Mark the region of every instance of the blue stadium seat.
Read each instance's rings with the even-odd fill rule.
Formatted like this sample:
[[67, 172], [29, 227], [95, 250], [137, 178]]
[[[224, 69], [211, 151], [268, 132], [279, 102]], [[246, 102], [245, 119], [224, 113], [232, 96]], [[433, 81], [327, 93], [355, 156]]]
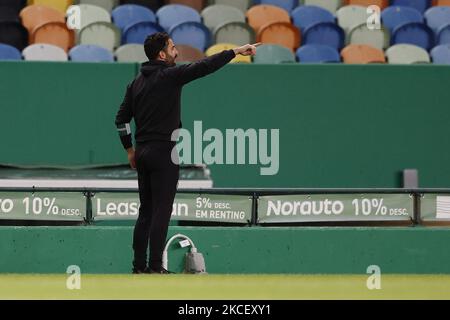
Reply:
[[167, 5], [160, 8], [156, 13], [158, 20], [159, 25], [165, 29], [167, 32], [171, 27], [180, 23], [192, 21], [193, 22], [201, 22], [201, 16], [196, 10], [191, 7], [183, 5], [171, 4], [173, 5]]
[[114, 62], [114, 56], [110, 51], [105, 48], [99, 46], [93, 45], [79, 45], [72, 48], [69, 52], [69, 56], [70, 60], [77, 62]]
[[296, 8], [291, 12], [291, 16], [293, 24], [299, 28], [302, 32], [313, 25], [318, 23], [325, 22], [330, 22], [335, 23], [335, 18], [333, 14], [327, 10], [323, 8], [316, 6], [308, 5], [300, 6]]
[[296, 55], [300, 63], [321, 63], [340, 62], [340, 55], [338, 51], [334, 48], [330, 46], [326, 45], [304, 45], [297, 50]]
[[391, 45], [400, 44], [410, 44], [418, 46], [426, 50], [430, 50], [434, 45], [434, 36], [433, 32], [426, 24], [420, 23], [407, 23], [396, 28], [393, 32], [391, 39]]
[[148, 22], [152, 22], [156, 23], [156, 17], [154, 13], [149, 9], [139, 5], [130, 4], [126, 5], [122, 5], [115, 8], [111, 13], [114, 24], [122, 31], [127, 27], [137, 23], [146, 21]]
[[431, 50], [430, 54], [434, 63], [437, 64], [445, 64], [450, 65], [450, 44], [446, 44], [448, 45], [441, 45], [437, 46]]
[[200, 23], [196, 22], [185, 22], [174, 26], [168, 31], [175, 44], [182, 44], [189, 45], [200, 50], [200, 51], [204, 51], [210, 46], [211, 42], [211, 35], [209, 29], [204, 25]]
[[429, 8], [431, 4], [431, 0], [391, 0], [390, 6], [403, 6], [412, 7], [423, 13], [424, 12]]
[[316, 44], [327, 45], [339, 50], [344, 46], [345, 38], [345, 34], [342, 28], [334, 23], [326, 22], [316, 24], [305, 30], [303, 36], [303, 44]]
[[0, 60], [21, 60], [22, 58], [21, 53], [19, 50], [12, 46], [5, 44], [0, 43]]
[[450, 24], [450, 7], [442, 6], [438, 6], [440, 7], [433, 7], [427, 10], [424, 15], [425, 18], [428, 26], [437, 34], [438, 30], [444, 26], [448, 24]]
[[254, 3], [255, 4], [272, 5], [280, 7], [284, 9], [288, 12], [290, 12], [295, 8], [298, 6], [299, 1], [297, 0], [260, 0], [258, 1], [253, 1]]
[[423, 23], [424, 21], [423, 17], [421, 12], [416, 9], [412, 7], [400, 6], [390, 6], [383, 10], [381, 14], [382, 22], [385, 27], [391, 32], [396, 28], [402, 24], [414, 22]]
[[122, 44], [128, 44], [133, 43], [140, 44], [144, 44], [146, 37], [155, 33], [164, 31], [162, 27], [155, 23], [151, 22], [139, 22], [125, 28], [122, 34]]
[[437, 36], [437, 39], [436, 44], [439, 45], [446, 44], [450, 44], [450, 24], [447, 24], [439, 29]]

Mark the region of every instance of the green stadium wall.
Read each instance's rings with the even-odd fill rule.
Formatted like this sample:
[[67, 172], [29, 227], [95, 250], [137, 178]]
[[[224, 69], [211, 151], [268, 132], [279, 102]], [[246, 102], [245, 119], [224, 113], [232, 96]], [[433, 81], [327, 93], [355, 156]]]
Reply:
[[[279, 173], [272, 176], [260, 176], [260, 165], [210, 165], [212, 176], [216, 187], [330, 187], [370, 188], [375, 187], [401, 187], [401, 171], [406, 168], [419, 169], [421, 187], [448, 187], [450, 179], [450, 150], [449, 146], [450, 128], [449, 100], [450, 67], [427, 65], [402, 66], [380, 65], [296, 65], [229, 65], [217, 73], [187, 85], [183, 94], [183, 126], [192, 130], [194, 120], [203, 120], [203, 131], [209, 128], [228, 129], [280, 129]], [[0, 62], [0, 114], [3, 121], [0, 129], [3, 151], [0, 157], [0, 163], [17, 165], [92, 166], [125, 163], [126, 159], [114, 127], [114, 118], [124, 93], [126, 84], [137, 74], [137, 64], [84, 64], [80, 63]]]
[[[207, 272], [213, 274], [236, 273], [243, 274], [264, 273], [339, 274], [365, 274], [369, 265], [379, 265], [383, 274], [450, 274], [450, 252], [444, 244], [450, 242], [450, 232], [448, 228], [426, 227], [351, 227], [254, 227], [250, 228], [226, 227], [188, 227], [172, 226], [169, 231], [169, 236], [179, 232], [191, 238], [205, 258]], [[56, 227], [0, 227], [0, 273], [65, 273], [69, 265], [78, 265], [83, 273], [130, 273], [132, 254], [131, 244], [133, 227], [106, 227]], [[169, 252], [169, 269], [179, 272], [183, 270], [184, 255], [187, 250], [174, 243]]]

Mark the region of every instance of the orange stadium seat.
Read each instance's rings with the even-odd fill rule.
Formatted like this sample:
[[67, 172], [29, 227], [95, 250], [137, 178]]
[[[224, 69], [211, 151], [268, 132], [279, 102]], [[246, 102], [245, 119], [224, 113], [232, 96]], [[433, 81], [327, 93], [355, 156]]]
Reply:
[[178, 56], [176, 60], [177, 64], [179, 62], [194, 62], [203, 59], [206, 55], [201, 51], [196, 48], [192, 47], [188, 45], [177, 45], [176, 47], [178, 52]]
[[450, 0], [434, 0], [433, 2], [433, 6], [450, 6]]
[[275, 6], [269, 5], [257, 5], [252, 7], [246, 12], [246, 16], [248, 20], [249, 25], [254, 28], [257, 33], [260, 27], [267, 24], [274, 22], [286, 22], [290, 23], [290, 18], [289, 13], [285, 10], [281, 8]]
[[21, 10], [20, 15], [21, 20], [23, 25], [28, 31], [31, 36], [35, 28], [46, 23], [51, 22], [58, 22], [65, 23], [65, 18], [64, 14], [57, 10], [53, 8], [41, 5], [30, 5]]
[[70, 48], [74, 46], [75, 38], [74, 31], [68, 29], [66, 24], [61, 22], [49, 22], [39, 26], [35, 28], [31, 36], [31, 40], [30, 44], [37, 43], [41, 43], [52, 44], [61, 48], [68, 52]]
[[267, 44], [277, 44], [288, 48], [293, 51], [294, 51], [300, 46], [301, 38], [299, 29], [290, 23], [286, 22], [274, 22], [261, 26], [257, 35], [257, 41]]
[[357, 64], [378, 63], [385, 63], [386, 61], [383, 51], [368, 45], [363, 45], [354, 44], [346, 46], [341, 52], [341, 54], [344, 63], [349, 64]]

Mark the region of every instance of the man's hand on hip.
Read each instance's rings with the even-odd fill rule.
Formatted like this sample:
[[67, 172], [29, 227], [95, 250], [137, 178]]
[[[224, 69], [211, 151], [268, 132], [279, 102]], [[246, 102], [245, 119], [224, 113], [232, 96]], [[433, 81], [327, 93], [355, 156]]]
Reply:
[[233, 49], [236, 55], [240, 54], [244, 56], [252, 56], [256, 54], [256, 47], [262, 44], [260, 43], [256, 43], [254, 44], [247, 44], [243, 46]]
[[128, 149], [127, 150], [128, 156], [128, 160], [132, 169], [136, 169], [135, 156], [135, 151], [133, 147], [132, 147]]

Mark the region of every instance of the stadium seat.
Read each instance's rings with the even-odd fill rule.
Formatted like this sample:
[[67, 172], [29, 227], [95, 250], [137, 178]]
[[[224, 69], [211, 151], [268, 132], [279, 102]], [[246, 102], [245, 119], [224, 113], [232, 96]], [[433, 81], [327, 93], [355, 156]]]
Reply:
[[41, 5], [30, 5], [21, 10], [20, 15], [21, 20], [23, 25], [28, 31], [30, 35], [31, 35], [36, 27], [49, 22], [58, 22], [65, 23], [65, 18], [64, 14], [57, 10], [53, 8], [48, 7]]
[[428, 0], [391, 0], [391, 6], [405, 6], [412, 7], [423, 13], [427, 10], [431, 3], [430, 2], [432, 1]]
[[431, 50], [430, 54], [433, 62], [435, 64], [445, 64], [450, 65], [450, 44], [445, 44], [447, 45], [441, 45], [437, 46]]
[[388, 6], [389, 5], [389, 1], [387, 0], [344, 0], [344, 5], [358, 5], [366, 7], [366, 8], [372, 5], [374, 5], [378, 6], [382, 10]]
[[450, 0], [433, 0], [433, 6], [450, 6]]
[[436, 40], [436, 44], [439, 45], [446, 44], [450, 44], [450, 24], [447, 24], [439, 29]]
[[13, 10], [17, 15], [27, 4], [27, 0], [0, 0], [0, 7], [7, 7]]
[[254, 43], [256, 39], [255, 31], [248, 24], [241, 22], [231, 22], [220, 25], [215, 29], [213, 34], [215, 43], [234, 43], [239, 45], [243, 45], [249, 43]]
[[36, 27], [31, 35], [30, 40], [30, 44], [38, 43], [42, 43], [51, 44], [60, 47], [65, 51], [68, 52], [69, 49], [74, 46], [75, 40], [75, 34], [73, 30], [68, 29], [66, 23], [58, 22], [48, 22]]
[[68, 7], [72, 4], [72, 0], [32, 0], [32, 4], [37, 5], [43, 5], [54, 8], [64, 14], [65, 14]]
[[143, 6], [155, 12], [166, 3], [165, 2], [164, 0], [120, 0], [120, 5], [133, 4]]
[[99, 46], [93, 45], [79, 45], [72, 48], [69, 52], [69, 57], [71, 61], [78, 62], [114, 62], [114, 57], [112, 53], [106, 49]]
[[199, 12], [201, 12], [205, 6], [205, 0], [166, 0], [166, 3], [171, 4], [180, 4], [189, 6], [193, 8]]
[[448, 24], [450, 24], [450, 7], [444, 6], [440, 7], [432, 7], [425, 12], [424, 15], [427, 25], [437, 34], [439, 30], [439, 29]]
[[390, 43], [390, 36], [389, 31], [382, 26], [380, 29], [374, 29], [372, 30], [368, 28], [366, 22], [356, 27], [351, 30], [348, 36], [348, 44], [363, 44], [371, 46], [376, 48], [382, 50], [388, 47]]
[[191, 7], [183, 5], [167, 5], [160, 8], [156, 13], [158, 20], [159, 25], [165, 29], [167, 32], [171, 27], [180, 23], [192, 21], [201, 23], [201, 16], [196, 10]]
[[122, 34], [122, 44], [129, 44], [133, 43], [138, 44], [144, 44], [146, 37], [155, 33], [164, 31], [162, 27], [155, 23], [151, 22], [139, 22], [127, 27], [126, 27]]
[[303, 37], [303, 44], [313, 45], [327, 45], [339, 50], [344, 46], [345, 40], [345, 35], [343, 29], [337, 25], [333, 23], [327, 22], [316, 24], [310, 27], [304, 32]]
[[290, 50], [284, 47], [276, 45], [262, 45], [257, 48], [257, 54], [253, 58], [253, 62], [257, 64], [269, 64], [290, 63], [295, 63], [296, 59], [294, 53]]
[[26, 29], [18, 22], [10, 21], [0, 21], [0, 43], [11, 45], [21, 51], [27, 46], [28, 42], [28, 33]]
[[209, 28], [212, 33], [217, 26], [221, 25], [228, 22], [241, 22], [245, 23], [246, 19], [245, 14], [240, 10], [234, 7], [229, 6], [225, 5], [221, 5], [217, 4], [217, 5], [208, 6], [200, 13], [203, 19], [203, 23]]
[[407, 64], [426, 63], [430, 63], [430, 58], [427, 51], [420, 47], [414, 45], [408, 44], [398, 44], [391, 47], [387, 49], [385, 53], [389, 64]]
[[274, 22], [261, 26], [257, 34], [257, 41], [267, 44], [276, 44], [288, 48], [294, 52], [300, 46], [301, 40], [300, 31], [295, 26], [290, 23], [284, 22]]
[[111, 22], [111, 18], [110, 13], [103, 8], [88, 4], [81, 4], [79, 5], [80, 9], [81, 19], [80, 18], [81, 24], [81, 29], [95, 22]]
[[[221, 52], [225, 50], [228, 50], [233, 49], [237, 47], [237, 45], [220, 43], [212, 46], [206, 51], [206, 56], [210, 56]], [[252, 57], [248, 56], [237, 55], [231, 62], [232, 63], [251, 63], [251, 58]]]
[[430, 50], [434, 45], [434, 36], [433, 32], [426, 24], [418, 23], [409, 23], [400, 26], [396, 28], [393, 32], [391, 40], [391, 44], [410, 44], [418, 46], [423, 48], [426, 50]]
[[125, 44], [127, 45], [123, 45], [116, 49], [115, 54], [116, 57], [118, 62], [135, 62], [142, 63], [148, 61], [148, 59], [146, 55], [144, 50], [144, 46], [139, 44]]
[[110, 13], [116, 6], [118, 6], [119, 1], [117, 0], [75, 0], [74, 3], [75, 4], [87, 4], [94, 5], [100, 7], [104, 9]]
[[340, 62], [340, 56], [338, 51], [334, 48], [330, 46], [326, 45], [316, 45], [305, 45], [301, 47], [297, 50], [296, 55], [300, 63], [335, 63]]
[[0, 5], [0, 21], [11, 21], [20, 22], [19, 16], [17, 11], [14, 8], [2, 5]]
[[342, 0], [303, 0], [304, 5], [312, 5], [321, 7], [329, 11], [334, 14], [342, 5]]
[[219, 4], [232, 6], [237, 8], [243, 12], [245, 14], [246, 11], [250, 8], [253, 3], [253, 1], [251, 0], [210, 0], [210, 4]]
[[424, 22], [423, 17], [421, 12], [416, 9], [412, 7], [398, 6], [390, 6], [383, 10], [381, 14], [382, 23], [391, 32], [397, 27], [403, 24], [408, 23], [415, 22], [422, 23]]
[[195, 48], [188, 45], [177, 45], [178, 56], [176, 60], [176, 63], [185, 63], [194, 62], [202, 59], [205, 58], [205, 54], [201, 51]]
[[367, 17], [368, 19], [367, 13], [365, 7], [354, 5], [349, 6], [345, 6], [340, 8], [336, 13], [338, 25], [344, 30], [347, 36], [353, 28], [362, 24], [367, 23]]
[[385, 63], [386, 59], [383, 51], [368, 45], [351, 44], [342, 49], [341, 54], [344, 63], [349, 64], [358, 64], [379, 63]]
[[176, 45], [180, 44], [189, 45], [198, 49], [201, 51], [205, 51], [207, 47], [209, 47], [211, 43], [211, 35], [209, 29], [204, 25], [200, 23], [196, 22], [185, 22], [174, 26], [168, 31], [171, 37]]
[[113, 53], [114, 49], [120, 45], [121, 36], [120, 31], [114, 24], [106, 22], [94, 22], [83, 28], [80, 32], [78, 38], [78, 44], [98, 45], [107, 49]]
[[268, 24], [272, 22], [286, 22], [290, 23], [290, 18], [289, 13], [285, 10], [275, 6], [267, 5], [255, 5], [246, 12], [246, 16], [248, 20], [248, 24], [254, 29], [256, 33], [258, 32], [260, 27], [264, 25]]
[[67, 55], [65, 51], [59, 47], [53, 45], [47, 44], [34, 44], [25, 48], [22, 53], [24, 60], [41, 61], [67, 61], [68, 59]]
[[335, 19], [334, 15], [329, 11], [323, 8], [315, 6], [300, 6], [291, 11], [291, 16], [293, 24], [299, 28], [303, 32], [308, 28], [315, 24], [325, 22], [329, 22], [334, 23]]
[[0, 60], [20, 60], [22, 59], [21, 52], [16, 48], [12, 46], [5, 44], [0, 43]]
[[115, 8], [111, 13], [112, 19], [115, 25], [123, 32], [127, 27], [140, 22], [151, 22], [156, 23], [156, 17], [154, 13], [149, 9], [143, 6], [128, 4], [130, 5], [122, 5]]
[[294, 8], [298, 6], [298, 0], [260, 0], [260, 2], [258, 3], [265, 5], [270, 5], [277, 6], [281, 8], [282, 8], [288, 12], [291, 12]]

